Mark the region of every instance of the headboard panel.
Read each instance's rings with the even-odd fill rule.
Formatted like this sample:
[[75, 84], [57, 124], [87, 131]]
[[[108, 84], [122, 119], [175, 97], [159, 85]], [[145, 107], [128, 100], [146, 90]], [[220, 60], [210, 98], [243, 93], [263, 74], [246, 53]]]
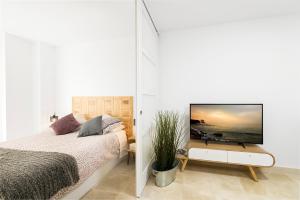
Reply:
[[132, 136], [133, 132], [133, 96], [76, 96], [72, 98], [72, 112], [76, 114], [76, 113], [84, 115], [88, 119], [104, 114], [107, 114], [120, 119], [124, 123], [127, 136], [128, 137]]

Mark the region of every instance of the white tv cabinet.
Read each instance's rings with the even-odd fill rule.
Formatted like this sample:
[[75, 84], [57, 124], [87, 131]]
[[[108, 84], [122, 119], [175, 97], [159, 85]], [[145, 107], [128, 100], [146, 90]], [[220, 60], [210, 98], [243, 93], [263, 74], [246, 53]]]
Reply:
[[271, 154], [267, 152], [257, 145], [248, 145], [244, 148], [243, 146], [239, 145], [220, 144], [212, 143], [205, 144], [205, 142], [197, 140], [190, 140], [188, 147], [188, 157], [184, 158], [183, 157], [179, 158], [183, 165], [181, 170], [183, 171], [186, 164], [188, 160], [196, 160], [209, 162], [230, 164], [233, 165], [239, 165], [246, 166], [250, 171], [252, 178], [256, 181], [258, 181], [256, 174], [254, 170], [255, 167], [272, 167], [275, 163], [275, 157]]

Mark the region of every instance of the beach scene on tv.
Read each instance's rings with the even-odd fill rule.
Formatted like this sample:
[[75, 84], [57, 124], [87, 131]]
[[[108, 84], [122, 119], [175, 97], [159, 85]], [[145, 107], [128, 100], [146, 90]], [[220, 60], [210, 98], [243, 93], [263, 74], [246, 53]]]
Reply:
[[262, 144], [263, 140], [262, 129], [262, 105], [191, 105], [190, 134], [191, 139], [199, 139], [207, 141], [231, 142], [236, 143], [243, 143]]

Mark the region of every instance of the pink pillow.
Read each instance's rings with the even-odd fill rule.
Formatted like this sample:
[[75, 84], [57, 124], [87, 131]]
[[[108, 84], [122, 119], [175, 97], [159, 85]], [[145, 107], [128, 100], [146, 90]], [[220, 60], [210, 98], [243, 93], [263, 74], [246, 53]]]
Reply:
[[72, 113], [68, 115], [67, 115], [53, 123], [50, 127], [55, 131], [56, 135], [62, 135], [70, 133], [76, 131], [80, 125], [80, 124], [74, 117]]

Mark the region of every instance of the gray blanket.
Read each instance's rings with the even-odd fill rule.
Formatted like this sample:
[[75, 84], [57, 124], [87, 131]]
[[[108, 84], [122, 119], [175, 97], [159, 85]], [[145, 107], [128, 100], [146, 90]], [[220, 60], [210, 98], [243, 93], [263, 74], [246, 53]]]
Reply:
[[73, 185], [79, 180], [78, 167], [75, 158], [69, 155], [60, 153], [51, 152], [26, 151], [0, 148], [0, 199], [48, 199], [63, 188]]

